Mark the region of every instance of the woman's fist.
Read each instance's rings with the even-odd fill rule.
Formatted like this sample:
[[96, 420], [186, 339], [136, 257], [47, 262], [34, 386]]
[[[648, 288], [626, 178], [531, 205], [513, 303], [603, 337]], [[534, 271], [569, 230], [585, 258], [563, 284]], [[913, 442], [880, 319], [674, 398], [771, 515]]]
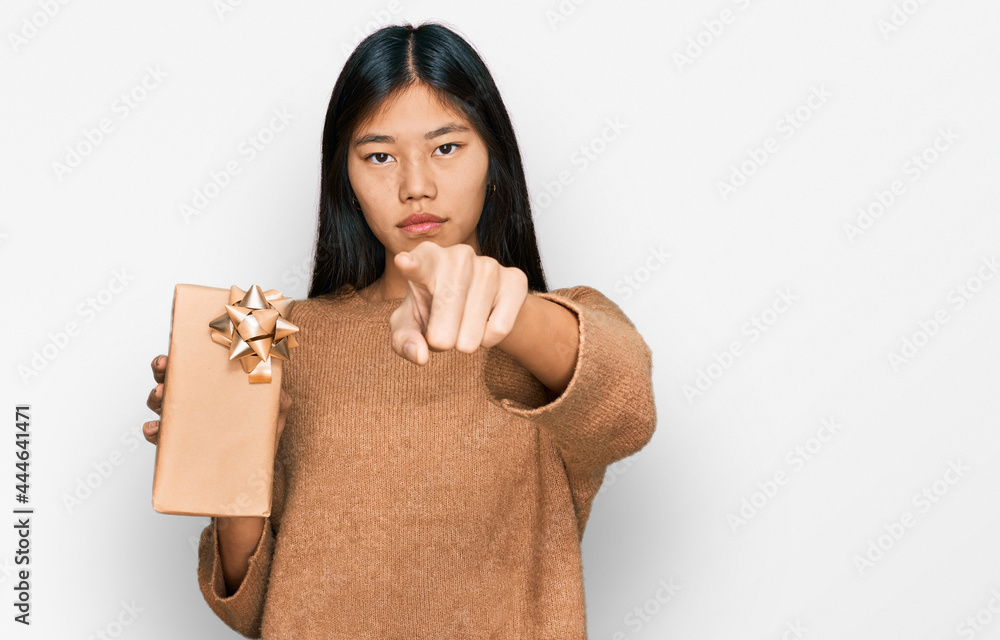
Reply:
[[524, 272], [515, 267], [505, 267], [492, 257], [477, 255], [471, 246], [464, 244], [442, 247], [430, 241], [423, 241], [411, 251], [401, 252], [394, 256], [395, 265], [408, 281], [407, 295], [390, 317], [391, 346], [397, 354], [420, 365], [428, 363], [429, 351], [446, 351], [453, 348], [471, 354], [481, 347], [492, 347], [501, 342], [512, 330], [528, 293], [528, 280]]
[[[167, 356], [162, 354], [153, 359], [151, 364], [154, 380], [157, 384], [150, 392], [146, 402], [147, 407], [159, 415], [162, 410], [162, 404]], [[159, 424], [160, 420], [154, 420], [144, 423], [142, 429], [144, 437], [154, 445], [158, 444]]]

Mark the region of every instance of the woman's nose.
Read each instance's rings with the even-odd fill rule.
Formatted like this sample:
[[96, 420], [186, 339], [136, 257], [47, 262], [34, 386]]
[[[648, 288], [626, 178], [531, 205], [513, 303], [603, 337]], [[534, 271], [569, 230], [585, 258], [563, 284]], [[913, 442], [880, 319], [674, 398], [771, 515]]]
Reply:
[[421, 160], [411, 161], [405, 163], [401, 176], [399, 188], [400, 200], [404, 202], [410, 199], [419, 199], [423, 197], [435, 197], [436, 191], [433, 174], [428, 162]]

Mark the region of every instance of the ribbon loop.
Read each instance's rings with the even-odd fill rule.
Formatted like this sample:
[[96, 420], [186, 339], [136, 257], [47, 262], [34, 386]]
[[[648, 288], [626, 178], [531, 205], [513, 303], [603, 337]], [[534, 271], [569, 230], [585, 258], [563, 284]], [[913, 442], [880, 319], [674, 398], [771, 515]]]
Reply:
[[294, 335], [300, 329], [286, 318], [295, 302], [293, 298], [285, 298], [278, 289], [263, 290], [256, 284], [245, 291], [233, 285], [230, 291], [229, 304], [225, 305], [226, 312], [209, 322], [212, 340], [228, 348], [230, 360], [238, 359], [250, 383], [268, 383], [272, 381], [271, 366], [271, 357], [287, 361], [290, 357], [290, 349], [299, 346]]

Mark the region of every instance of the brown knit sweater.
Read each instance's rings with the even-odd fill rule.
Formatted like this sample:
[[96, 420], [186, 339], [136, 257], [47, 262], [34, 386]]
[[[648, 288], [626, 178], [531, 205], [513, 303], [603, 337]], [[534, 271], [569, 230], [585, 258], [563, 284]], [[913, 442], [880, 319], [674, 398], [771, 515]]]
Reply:
[[295, 302], [289, 319], [299, 327], [298, 346], [285, 366], [283, 384], [293, 400], [275, 460], [273, 506], [247, 574], [236, 593], [226, 597], [214, 517], [200, 538], [198, 580], [207, 603], [223, 622], [246, 637], [272, 639], [586, 639], [585, 611], [580, 544], [592, 502], [608, 465], [640, 450], [651, 438], [656, 424], [650, 349], [618, 306], [594, 288], [579, 286], [534, 294], [571, 309], [579, 320], [579, 349], [574, 374], [566, 390], [557, 398], [511, 356], [496, 348], [482, 348], [470, 355], [456, 350], [432, 353], [423, 367], [402, 358], [390, 349], [389, 317], [402, 299], [369, 303], [355, 293], [340, 302], [327, 295]]

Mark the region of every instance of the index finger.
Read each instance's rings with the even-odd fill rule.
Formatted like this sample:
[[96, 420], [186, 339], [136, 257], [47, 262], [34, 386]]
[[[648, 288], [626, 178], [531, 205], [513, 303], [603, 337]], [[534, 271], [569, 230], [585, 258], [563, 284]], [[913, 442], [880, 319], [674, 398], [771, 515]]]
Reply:
[[154, 380], [158, 383], [164, 382], [167, 356], [163, 354], [160, 354], [152, 361], [151, 366], [153, 373]]

